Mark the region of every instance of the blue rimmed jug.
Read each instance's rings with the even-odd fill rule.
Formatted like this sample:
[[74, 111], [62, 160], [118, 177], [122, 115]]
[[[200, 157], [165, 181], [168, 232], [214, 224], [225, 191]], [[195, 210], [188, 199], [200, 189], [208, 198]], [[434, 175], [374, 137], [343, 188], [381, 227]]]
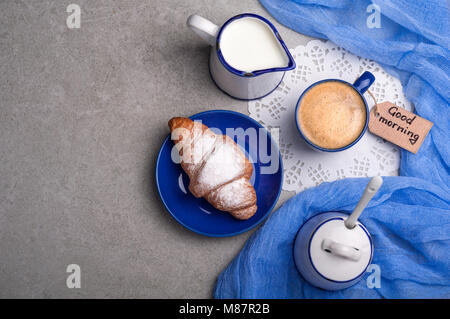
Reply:
[[[217, 87], [230, 96], [237, 99], [248, 100], [258, 99], [267, 95], [276, 89], [281, 82], [286, 71], [294, 69], [296, 66], [295, 62], [279, 33], [272, 23], [263, 17], [252, 13], [245, 13], [233, 17], [226, 22], [220, 27], [208, 20], [198, 15], [191, 15], [186, 22], [189, 27], [212, 47], [209, 62], [209, 68], [211, 77]], [[224, 31], [237, 21], [243, 19], [250, 19], [261, 24], [261, 28], [265, 28], [269, 31], [278, 47], [280, 53], [284, 58], [285, 63], [271, 67], [267, 67], [259, 69], [250, 69], [238, 68], [225, 58], [221, 48]], [[265, 53], [251, 50], [246, 50], [247, 54], [252, 54], [256, 58], [261, 58]], [[253, 37], [250, 41], [258, 41], [257, 37]], [[262, 36], [260, 41], [266, 41]]]

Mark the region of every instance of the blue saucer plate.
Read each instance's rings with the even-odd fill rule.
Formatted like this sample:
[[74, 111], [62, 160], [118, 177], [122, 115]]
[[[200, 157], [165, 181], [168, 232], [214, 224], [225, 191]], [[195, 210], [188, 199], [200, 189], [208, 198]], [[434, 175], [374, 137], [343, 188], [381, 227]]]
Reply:
[[237, 112], [222, 110], [213, 110], [196, 114], [189, 118], [200, 121], [217, 133], [221, 132], [233, 138], [245, 153], [255, 169], [250, 180], [256, 190], [258, 211], [250, 219], [242, 221], [234, 218], [228, 213], [217, 210], [202, 198], [196, 198], [188, 191], [189, 179], [182, 169], [180, 164], [173, 161], [171, 155], [174, 144], [171, 140], [169, 135], [162, 144], [157, 160], [156, 169], [156, 183], [161, 198], [169, 213], [182, 225], [192, 231], [206, 236], [219, 237], [233, 236], [247, 231], [255, 227], [267, 217], [275, 205], [281, 192], [283, 176], [282, 161], [279, 150], [275, 142], [261, 124], [247, 116]]

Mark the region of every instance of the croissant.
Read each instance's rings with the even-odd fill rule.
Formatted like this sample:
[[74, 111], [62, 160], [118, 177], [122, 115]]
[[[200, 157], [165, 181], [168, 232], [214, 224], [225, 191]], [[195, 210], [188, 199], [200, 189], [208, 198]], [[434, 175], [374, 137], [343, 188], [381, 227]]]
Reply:
[[234, 217], [241, 220], [246, 220], [253, 216], [257, 211], [255, 190], [250, 183], [253, 167], [239, 147], [231, 138], [225, 135], [216, 134], [205, 125], [199, 122], [195, 122], [187, 118], [175, 117], [170, 120], [168, 124], [171, 132], [171, 138], [174, 142], [181, 160], [181, 166], [190, 179], [189, 190], [197, 198], [203, 197], [213, 206], [219, 210], [228, 212]]

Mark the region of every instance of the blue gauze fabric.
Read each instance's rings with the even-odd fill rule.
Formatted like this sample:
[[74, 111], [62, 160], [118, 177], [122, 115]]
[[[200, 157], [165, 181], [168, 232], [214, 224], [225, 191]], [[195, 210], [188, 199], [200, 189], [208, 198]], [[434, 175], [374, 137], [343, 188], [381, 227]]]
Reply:
[[389, 73], [400, 78], [407, 98], [415, 104], [415, 113], [435, 123], [417, 155], [402, 150], [400, 177], [384, 177], [384, 184], [363, 214], [361, 220], [372, 234], [375, 249], [373, 263], [379, 265], [381, 272], [381, 287], [369, 289], [365, 280], [350, 288], [335, 292], [329, 292], [311, 286], [302, 279], [295, 267], [292, 253], [294, 239], [299, 228], [308, 218], [319, 212], [330, 211], [352, 212], [369, 179], [348, 179], [330, 183], [325, 183], [294, 196], [269, 218], [264, 225], [253, 234], [238, 255], [218, 277], [214, 293], [215, 298], [446, 298], [450, 298], [450, 208], [449, 175], [450, 145], [449, 133], [450, 119], [449, 114], [450, 34], [449, 9], [446, 1], [429, 0], [425, 1], [373, 1], [381, 10], [381, 28], [368, 29], [366, 22], [368, 17], [367, 8], [372, 2], [345, 0], [260, 0], [264, 7], [282, 24], [301, 33], [315, 37], [328, 39], [357, 55], [378, 61]]

